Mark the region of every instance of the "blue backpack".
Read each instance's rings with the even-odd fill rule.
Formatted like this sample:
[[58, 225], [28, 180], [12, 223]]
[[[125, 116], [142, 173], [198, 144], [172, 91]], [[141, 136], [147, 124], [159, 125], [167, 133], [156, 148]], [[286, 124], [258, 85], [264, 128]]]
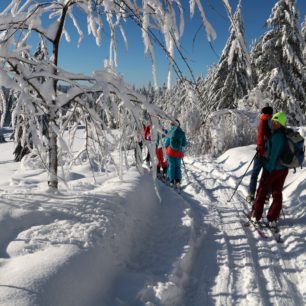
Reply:
[[170, 139], [170, 147], [175, 150], [178, 151], [180, 151], [182, 147], [182, 138], [180, 129], [176, 128], [171, 138]]
[[304, 143], [304, 139], [300, 134], [300, 133], [292, 129], [286, 127], [285, 132], [285, 144], [279, 159], [280, 164], [288, 168], [293, 168], [302, 167], [304, 159], [305, 151]]

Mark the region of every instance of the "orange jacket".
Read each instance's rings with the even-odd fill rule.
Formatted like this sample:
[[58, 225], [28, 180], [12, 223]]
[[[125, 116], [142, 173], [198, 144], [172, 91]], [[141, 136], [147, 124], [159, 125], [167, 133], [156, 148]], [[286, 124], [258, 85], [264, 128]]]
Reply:
[[261, 114], [258, 127], [257, 142], [257, 151], [260, 156], [263, 157], [265, 156], [265, 143], [269, 133], [269, 129], [268, 122], [272, 117], [272, 115], [265, 114]]
[[166, 149], [166, 154], [171, 157], [178, 158], [182, 158], [184, 157], [184, 153], [180, 151], [175, 150], [169, 145]]

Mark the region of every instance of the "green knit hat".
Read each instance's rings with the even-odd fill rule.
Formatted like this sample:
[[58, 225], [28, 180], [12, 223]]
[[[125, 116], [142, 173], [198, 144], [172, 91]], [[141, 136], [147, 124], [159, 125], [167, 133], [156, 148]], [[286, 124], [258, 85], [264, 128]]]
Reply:
[[283, 126], [286, 126], [286, 120], [287, 120], [286, 116], [284, 112], [279, 112], [275, 114], [274, 114], [272, 118], [273, 121], [277, 121], [279, 123]]

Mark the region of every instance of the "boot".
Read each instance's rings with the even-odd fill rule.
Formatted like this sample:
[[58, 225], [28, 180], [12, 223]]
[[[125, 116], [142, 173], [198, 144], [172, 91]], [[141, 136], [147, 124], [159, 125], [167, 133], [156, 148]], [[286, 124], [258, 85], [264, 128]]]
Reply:
[[256, 196], [252, 193], [251, 193], [246, 197], [246, 201], [249, 203], [252, 203], [254, 201], [255, 197]]

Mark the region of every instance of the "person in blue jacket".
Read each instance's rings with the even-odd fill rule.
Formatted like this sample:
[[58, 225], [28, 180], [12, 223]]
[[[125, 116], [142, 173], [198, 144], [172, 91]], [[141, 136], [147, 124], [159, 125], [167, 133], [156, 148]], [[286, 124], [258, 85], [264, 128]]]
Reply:
[[267, 193], [271, 190], [273, 199], [272, 203], [267, 214], [267, 218], [271, 227], [275, 227], [282, 208], [282, 192], [285, 180], [289, 169], [282, 165], [278, 161], [285, 144], [285, 135], [284, 131], [286, 124], [286, 116], [284, 112], [278, 112], [272, 116], [272, 137], [266, 143], [266, 148], [267, 156], [263, 165], [263, 170], [255, 201], [252, 207], [252, 211], [251, 216], [257, 221], [261, 219], [263, 213], [264, 205]]
[[186, 137], [184, 131], [180, 127], [180, 123], [177, 119], [176, 121], [171, 123], [171, 127], [168, 132], [167, 137], [165, 141], [166, 153], [168, 161], [167, 177], [171, 185], [175, 185], [179, 188], [182, 179], [181, 164], [182, 159], [184, 156], [184, 150], [187, 144]]

